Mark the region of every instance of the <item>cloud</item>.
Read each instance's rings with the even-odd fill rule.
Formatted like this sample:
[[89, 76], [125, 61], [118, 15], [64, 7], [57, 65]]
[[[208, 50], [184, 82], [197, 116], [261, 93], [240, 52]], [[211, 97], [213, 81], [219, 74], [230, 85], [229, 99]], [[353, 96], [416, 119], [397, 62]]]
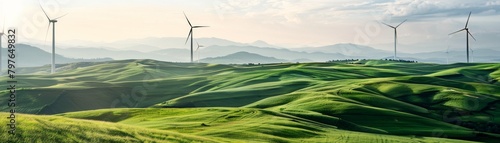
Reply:
[[480, 14], [485, 15], [495, 15], [500, 8], [500, 1], [482, 0], [476, 0], [472, 1], [466, 0], [442, 0], [438, 1], [430, 0], [398, 0], [386, 4], [386, 11], [384, 12], [385, 16], [392, 17], [409, 17], [415, 19], [422, 19], [438, 17], [461, 16], [465, 14], [470, 11]]
[[386, 13], [391, 15], [394, 16], [402, 16], [415, 15], [431, 13], [439, 9], [443, 6], [439, 4], [439, 1], [414, 0], [409, 1], [407, 0], [400, 0], [387, 5], [387, 8]]
[[297, 24], [299, 24], [305, 21], [315, 21], [321, 23], [330, 23], [327, 21], [335, 21], [340, 19], [352, 17], [354, 15], [361, 16], [365, 15], [367, 10], [372, 10], [379, 5], [371, 5], [376, 3], [376, 1], [356, 0], [340, 0], [336, 1], [326, 0], [290, 0], [286, 1], [278, 0], [252, 0], [248, 1], [228, 0], [215, 0], [214, 6], [217, 10], [219, 16], [226, 14], [227, 15], [231, 15], [229, 14], [254, 18], [259, 17], [265, 23]]
[[305, 21], [325, 24], [329, 24], [352, 20], [353, 19], [363, 19], [384, 20], [395, 19], [399, 21], [403, 19], [412, 19], [412, 21], [434, 20], [435, 18], [454, 17], [466, 15], [471, 10], [474, 15], [498, 15], [500, 10], [500, 0], [476, 0], [472, 1], [468, 0], [395, 0], [340, 0], [336, 1], [326, 0], [291, 0], [287, 1], [277, 0], [249, 0], [245, 1], [233, 0], [216, 0], [216, 7], [224, 13], [218, 12], [219, 15], [230, 14], [260, 19], [264, 23], [295, 24], [300, 24]]

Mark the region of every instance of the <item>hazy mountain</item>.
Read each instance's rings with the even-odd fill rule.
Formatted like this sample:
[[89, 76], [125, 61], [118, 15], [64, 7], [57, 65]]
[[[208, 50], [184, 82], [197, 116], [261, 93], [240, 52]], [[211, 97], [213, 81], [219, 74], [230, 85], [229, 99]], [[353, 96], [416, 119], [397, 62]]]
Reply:
[[[380, 50], [372, 47], [347, 43], [316, 47], [290, 48], [292, 49], [280, 48], [260, 40], [250, 43], [242, 43], [216, 38], [195, 38], [195, 46], [197, 41], [201, 45], [205, 46], [194, 53], [194, 60], [215, 57], [220, 57], [239, 52], [244, 52], [253, 53], [267, 57], [271, 57], [288, 61], [309, 62], [320, 62], [339, 59], [377, 59], [392, 58], [393, 51]], [[88, 42], [87, 44], [83, 41], [74, 40], [72, 44], [58, 44], [57, 53], [70, 58], [103, 58], [108, 57], [119, 60], [128, 59], [152, 59], [164, 61], [185, 62], [190, 62], [190, 43], [185, 44], [185, 38], [165, 37], [163, 38], [150, 38], [123, 40], [110, 43]], [[450, 63], [461, 62], [465, 62], [465, 51], [456, 50], [450, 51], [448, 55], [444, 51], [440, 51], [419, 53], [406, 53], [398, 52], [398, 57], [408, 60], [416, 60], [420, 62], [447, 63], [447, 56]], [[500, 51], [489, 49], [478, 49], [474, 51], [473, 57], [470, 61], [479, 62], [498, 62]], [[46, 51], [50, 51], [50, 45], [44, 44], [37, 45]], [[74, 46], [76, 45], [84, 45], [82, 46]]]
[[[41, 66], [46, 65], [51, 63], [51, 53], [47, 52], [36, 47], [24, 44], [17, 44], [16, 49], [16, 55], [15, 59], [17, 68], [18, 67], [28, 67]], [[56, 60], [56, 64], [70, 63], [75, 62], [89, 62], [106, 61], [113, 60], [110, 58], [68, 58], [59, 54], [56, 54], [55, 58]], [[7, 61], [7, 48], [3, 48], [1, 57], [2, 61]], [[2, 70], [3, 69], [7, 68], [3, 64], [8, 62], [2, 62]]]
[[[138, 39], [134, 39], [112, 42], [105, 45], [109, 47], [119, 48], [123, 47], [140, 46], [146, 46], [150, 48], [144, 49], [137, 49], [137, 51], [149, 52], [155, 50], [148, 50], [150, 49], [154, 49], [150, 47], [157, 47], [157, 51], [159, 49], [182, 48], [186, 47], [189, 48], [191, 43], [188, 40], [186, 44], [186, 38], [166, 37], [161, 38], [157, 38], [150, 37], [150, 38]], [[246, 44], [239, 43], [217, 38], [196, 38], [193, 43], [195, 46], [197, 42], [201, 45], [207, 46], [218, 45], [224, 46], [233, 45], [237, 46], [246, 45]]]
[[258, 47], [278, 47], [273, 45], [272, 45], [266, 42], [261, 40], [258, 40], [249, 44], [250, 45]]
[[[134, 50], [136, 51], [147, 52], [155, 51], [163, 49], [179, 48], [189, 48], [191, 43], [188, 40], [186, 44], [186, 38], [178, 37], [148, 37], [150, 38], [135, 39], [131, 39], [123, 40], [112, 42], [96, 42], [77, 40], [64, 41], [57, 45], [67, 48], [78, 47], [106, 47], [109, 49]], [[195, 48], [198, 43], [206, 47], [211, 46], [245, 46], [268, 47], [277, 47], [279, 46], [271, 45], [264, 41], [259, 40], [251, 43], [245, 43], [235, 42], [223, 39], [217, 38], [195, 38], [193, 43]], [[38, 44], [41, 45], [48, 45], [46, 44]]]
[[[442, 63], [446, 63], [448, 57], [449, 63], [466, 62], [466, 54], [465, 50], [463, 51], [453, 50], [455, 51], [449, 51], [448, 54], [444, 51], [429, 52], [421, 53], [409, 54], [405, 53], [397, 54], [402, 56], [403, 57], [411, 57], [419, 59], [423, 62]], [[472, 52], [474, 53], [470, 52], [470, 61], [473, 62], [498, 62], [498, 60], [494, 60], [500, 57], [497, 55], [500, 55], [500, 51], [491, 49], [477, 49]]]
[[268, 57], [274, 57], [279, 59], [290, 60], [302, 59], [306, 59], [314, 61], [327, 61], [333, 59], [344, 59], [345, 57], [344, 55], [336, 53], [330, 53], [314, 52], [314, 53], [294, 51], [289, 49], [281, 49], [275, 48], [248, 46], [211, 46], [200, 50], [201, 57], [215, 57], [223, 55], [226, 55], [242, 51], [253, 53]]
[[235, 53], [220, 57], [210, 58], [201, 59], [200, 61], [204, 63], [208, 63], [227, 64], [235, 64], [258, 63], [273, 63], [288, 62], [285, 60], [279, 59], [272, 57], [268, 57], [257, 54], [246, 52], [238, 52], [236, 53]]
[[359, 45], [348, 43], [341, 43], [343, 44], [338, 44], [326, 46], [318, 47], [312, 47], [298, 48], [292, 49], [297, 51], [314, 52], [333, 53], [337, 53], [342, 54], [350, 58], [362, 57], [367, 58], [374, 58], [378, 59], [390, 54], [391, 54], [391, 52], [377, 49], [367, 46]]
[[[427, 39], [423, 41], [415, 43], [409, 43], [399, 42], [397, 47], [399, 51], [403, 51], [406, 53], [418, 53], [440, 51], [446, 51], [448, 46], [451, 50], [465, 50], [466, 46], [466, 39], [465, 35], [459, 34], [455, 35], [447, 36], [441, 36], [441, 38], [435, 38]], [[500, 34], [493, 32], [480, 32], [478, 33], [473, 33], [475, 37], [479, 41], [474, 41], [473, 39], [469, 39], [470, 47], [474, 49], [481, 49], [479, 48], [488, 49], [500, 49], [500, 47], [498, 44], [498, 39], [500, 39]], [[372, 44], [373, 47], [382, 48], [393, 49], [394, 45], [393, 41], [379, 44]]]
[[158, 47], [145, 44], [138, 44], [134, 45], [122, 48], [119, 50], [125, 50], [140, 51], [146, 52], [153, 51], [161, 50], [162, 49]]
[[113, 50], [105, 48], [85, 48], [81, 47], [79, 48], [72, 48], [58, 49], [57, 53], [73, 58], [95, 58], [110, 57], [116, 60], [133, 59], [152, 59], [164, 61], [181, 61], [185, 62], [189, 58], [184, 58], [188, 56], [189, 56], [189, 54], [187, 50], [183, 52], [176, 52], [177, 54], [176, 56], [170, 55], [172, 56], [167, 56], [159, 54], [151, 53], [140, 52], [135, 50]]
[[[359, 45], [347, 43], [348, 44], [339, 44], [327, 46], [320, 47], [298, 48], [292, 50], [303, 51], [314, 52], [335, 53], [339, 53], [347, 56], [345, 58], [351, 58], [384, 59], [392, 59], [394, 54], [393, 51], [388, 51], [376, 49], [368, 46]], [[450, 51], [447, 55], [445, 51], [424, 52], [420, 53], [408, 53], [398, 52], [398, 58], [408, 60], [416, 60], [420, 62], [443, 63], [447, 63], [447, 56], [449, 63], [466, 62], [466, 55], [465, 51], [453, 50], [455, 51]], [[476, 49], [473, 54], [471, 51], [471, 61], [478, 62], [495, 62], [497, 58], [500, 53], [500, 51], [491, 49]]]

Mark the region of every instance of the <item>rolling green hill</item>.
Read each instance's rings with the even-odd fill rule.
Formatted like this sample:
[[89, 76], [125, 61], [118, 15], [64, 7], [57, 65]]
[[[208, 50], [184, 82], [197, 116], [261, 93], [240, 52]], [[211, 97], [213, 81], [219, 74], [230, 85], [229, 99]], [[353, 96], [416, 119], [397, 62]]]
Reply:
[[[18, 114], [17, 122], [19, 122], [16, 135], [12, 136], [6, 133], [0, 134], [0, 142], [16, 142], [14, 143], [23, 142], [135, 142], [139, 143], [146, 142], [219, 142], [213, 139], [192, 135], [178, 133], [169, 131], [119, 124], [97, 121], [91, 121], [53, 116], [44, 116], [36, 115]], [[0, 126], [1, 131], [8, 131], [7, 126]], [[1, 123], [5, 123], [9, 122], [5, 118], [1, 118]], [[4, 113], [0, 113], [1, 117], [6, 117], [10, 115]]]
[[[175, 138], [197, 141], [206, 139], [216, 141], [243, 141], [250, 140], [268, 142], [287, 142], [291, 141], [320, 142], [366, 142], [374, 139], [383, 142], [458, 142], [447, 138], [472, 141], [489, 142], [499, 140], [500, 114], [500, 64], [457, 64], [447, 65], [416, 63], [402, 63], [387, 61], [366, 61], [323, 63], [236, 65], [173, 63], [150, 60], [125, 60], [119, 61], [88, 63], [74, 63], [62, 65], [61, 72], [50, 76], [33, 69], [20, 69], [24, 74], [18, 76], [18, 112], [37, 115], [24, 115], [36, 121], [41, 120], [79, 121], [83, 119], [90, 124], [103, 123], [107, 126], [97, 127], [103, 130], [115, 129], [119, 126], [139, 128], [160, 134], [176, 133]], [[6, 104], [8, 96], [6, 90], [0, 92], [0, 104]], [[145, 141], [155, 137], [141, 137], [133, 133], [130, 138]], [[74, 140], [85, 142], [88, 136], [80, 136]], [[1, 106], [0, 111], [7, 111], [6, 106]], [[42, 122], [34, 122], [30, 125], [37, 126]], [[0, 78], [1, 82], [6, 82], [7, 78]], [[114, 134], [106, 132], [102, 134], [113, 136]], [[120, 138], [117, 142], [127, 142]], [[63, 127], [57, 130], [68, 130]], [[6, 85], [0, 85], [5, 90]]]
[[239, 52], [231, 54], [225, 56], [209, 58], [200, 59], [200, 62], [207, 63], [227, 64], [244, 64], [253, 63], [257, 64], [264, 63], [274, 63], [287, 62], [287, 60], [278, 59], [273, 57], [268, 57], [257, 54], [246, 52]]

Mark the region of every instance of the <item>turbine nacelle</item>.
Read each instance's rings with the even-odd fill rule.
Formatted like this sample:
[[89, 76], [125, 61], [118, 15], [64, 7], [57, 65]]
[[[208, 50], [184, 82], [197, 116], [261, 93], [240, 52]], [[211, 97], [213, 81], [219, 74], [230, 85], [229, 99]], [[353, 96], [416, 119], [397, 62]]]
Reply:
[[197, 43], [197, 47], [198, 46], [196, 50], [197, 51], [198, 51], [200, 47], [205, 47], [203, 45], [199, 45], [198, 41]]
[[405, 20], [396, 26], [393, 26], [383, 22], [381, 23], [391, 28], [396, 29], [401, 25], [407, 21], [407, 19], [405, 19]]

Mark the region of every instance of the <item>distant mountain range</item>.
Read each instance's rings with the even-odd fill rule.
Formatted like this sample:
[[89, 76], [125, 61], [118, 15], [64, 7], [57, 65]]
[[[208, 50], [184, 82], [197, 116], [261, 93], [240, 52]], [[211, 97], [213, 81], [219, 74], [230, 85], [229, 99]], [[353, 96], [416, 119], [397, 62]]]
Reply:
[[239, 52], [235, 53], [220, 57], [210, 58], [201, 59], [200, 62], [205, 63], [210, 63], [229, 64], [242, 64], [253, 63], [257, 64], [258, 63], [272, 63], [289, 62], [289, 61], [281, 59], [277, 59], [273, 57], [268, 57], [257, 54], [245, 52]]
[[[263, 41], [257, 41], [250, 43], [240, 43], [217, 38], [199, 38], [195, 41], [205, 46], [194, 53], [194, 60], [202, 59], [206, 62], [221, 63], [239, 63], [240, 61], [229, 62], [235, 55], [240, 55], [245, 51], [248, 57], [250, 53], [270, 61], [259, 60], [260, 63], [267, 63], [279, 61], [298, 62], [321, 62], [339, 59], [381, 59], [392, 58], [394, 51], [386, 51], [367, 46], [345, 43], [318, 47], [288, 48], [283, 48], [269, 44]], [[77, 59], [90, 59], [105, 58], [105, 60], [116, 59], [114, 60], [133, 59], [150, 59], [175, 62], [189, 62], [190, 56], [189, 44], [184, 44], [185, 38], [145, 38], [120, 41], [109, 43], [74, 41], [70, 44], [60, 44], [56, 51], [57, 53], [66, 57]], [[404, 53], [398, 52], [398, 57], [402, 59], [411, 60], [416, 60], [421, 62], [442, 63], [447, 63], [466, 62], [465, 51], [449, 51], [447, 55], [445, 51], [435, 51], [437, 52], [414, 53]], [[500, 55], [500, 51], [491, 49], [475, 49], [470, 61], [479, 62], [500, 62], [498, 55]], [[43, 44], [33, 44], [34, 47], [38, 47], [50, 52], [50, 46]], [[41, 63], [50, 63], [50, 58], [46, 57], [49, 62], [45, 61]], [[65, 62], [76, 60], [63, 60]], [[34, 66], [40, 64], [30, 64]], [[240, 63], [248, 63], [242, 61]]]
[[[190, 40], [187, 44], [185, 38], [173, 37], [163, 37], [159, 38], [155, 37], [148, 37], [150, 38], [137, 39], [133, 39], [117, 41], [109, 43], [96, 42], [82, 41], [78, 40], [68, 41], [60, 44], [61, 46], [66, 48], [79, 47], [106, 47], [107, 49], [111, 49], [130, 50], [144, 52], [150, 52], [159, 50], [164, 49], [170, 49], [175, 48], [179, 49], [186, 48], [190, 47]], [[197, 38], [194, 42], [194, 46], [197, 43], [206, 47], [211, 46], [246, 46], [269, 47], [278, 47], [268, 44], [263, 41], [256, 41], [252, 43], [240, 43], [218, 38]]]
[[386, 55], [391, 55], [394, 53], [393, 52], [376, 49], [368, 46], [359, 45], [348, 43], [343, 43], [339, 44], [320, 47], [313, 47], [297, 48], [292, 50], [307, 52], [315, 52], [332, 53], [336, 53], [341, 54], [346, 56], [346, 58], [361, 58], [363, 57], [376, 58], [376, 59], [384, 57]]
[[[16, 47], [16, 55], [15, 59], [17, 68], [18, 67], [30, 67], [47, 65], [51, 63], [51, 53], [45, 51], [33, 46], [22, 44], [17, 44]], [[56, 60], [56, 64], [70, 63], [77, 62], [92, 62], [109, 61], [114, 59], [108, 58], [83, 58], [84, 56], [80, 58], [70, 58], [63, 56], [59, 54], [56, 54], [55, 58]], [[6, 67], [4, 64], [7, 63], [7, 48], [2, 48], [2, 53], [1, 57], [2, 61], [1, 69], [5, 71]]]
[[[336, 53], [311, 52], [306, 52], [294, 51], [289, 49], [279, 48], [260, 47], [250, 46], [210, 46], [200, 50], [198, 54], [200, 54], [200, 58], [216, 57], [223, 56], [239, 52], [246, 52], [253, 53], [268, 57], [273, 57], [279, 59], [289, 60], [306, 59], [314, 61], [327, 61], [331, 59], [343, 59], [347, 57], [343, 55]], [[178, 49], [167, 49], [151, 52], [152, 53], [159, 54], [167, 56], [184, 55], [188, 58], [189, 56], [189, 50], [185, 49], [183, 52]]]

